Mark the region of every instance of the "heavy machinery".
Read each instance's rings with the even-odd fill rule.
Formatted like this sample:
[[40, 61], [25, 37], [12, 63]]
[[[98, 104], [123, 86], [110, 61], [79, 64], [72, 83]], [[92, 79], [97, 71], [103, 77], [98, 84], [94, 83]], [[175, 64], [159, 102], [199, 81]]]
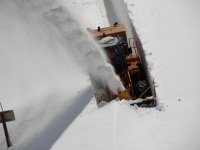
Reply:
[[[145, 107], [155, 107], [156, 105], [155, 95], [153, 94], [152, 89], [154, 89], [154, 84], [150, 84], [147, 78], [147, 74], [144, 66], [138, 53], [137, 43], [133, 39], [131, 43], [127, 42], [132, 40], [127, 40], [126, 32], [124, 26], [116, 23], [112, 26], [104, 28], [100, 28], [93, 30], [89, 30], [92, 35], [97, 41], [99, 45], [103, 48], [106, 54], [115, 70], [116, 75], [119, 77], [126, 90], [121, 92], [117, 95], [113, 93], [106, 87], [100, 83], [96, 84], [93, 84], [93, 86], [97, 103], [99, 103], [102, 101], [110, 101], [116, 98], [130, 100], [135, 100], [133, 104], [137, 103], [138, 106]], [[96, 81], [91, 76], [91, 80], [93, 83], [99, 81]], [[131, 44], [133, 47], [130, 47]], [[134, 49], [134, 51], [131, 50]]]

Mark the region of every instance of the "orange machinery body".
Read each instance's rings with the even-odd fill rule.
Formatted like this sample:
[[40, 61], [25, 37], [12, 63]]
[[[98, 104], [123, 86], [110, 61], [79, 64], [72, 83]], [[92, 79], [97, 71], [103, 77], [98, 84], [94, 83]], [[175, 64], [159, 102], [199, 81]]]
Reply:
[[[126, 56], [126, 60], [128, 65], [128, 70], [127, 70], [130, 82], [128, 86], [129, 87], [124, 87], [129, 91], [127, 92], [123, 92], [119, 94], [119, 98], [122, 99], [134, 99], [135, 97], [133, 91], [133, 87], [131, 77], [134, 74], [139, 73], [139, 68], [138, 66], [140, 62], [140, 60], [138, 56], [134, 56], [133, 54], [130, 54]], [[120, 36], [123, 40], [127, 42], [126, 32], [124, 26], [125, 25], [117, 25], [115, 26], [107, 27], [99, 29], [89, 30], [92, 35], [98, 40], [100, 40], [105, 37], [109, 36], [114, 37]], [[131, 96], [128, 96], [129, 92]], [[122, 83], [124, 82], [121, 79]], [[114, 95], [113, 97], [115, 97]], [[123, 96], [120, 96], [121, 95]]]
[[116, 25], [118, 26], [114, 26], [102, 28], [99, 30], [98, 29], [90, 30], [90, 31], [94, 38], [95, 37], [96, 39], [100, 39], [99, 40], [103, 38], [103, 37], [110, 36], [114, 37], [118, 36], [123, 37], [121, 38], [125, 41], [127, 41], [125, 28], [124, 27], [123, 25]]

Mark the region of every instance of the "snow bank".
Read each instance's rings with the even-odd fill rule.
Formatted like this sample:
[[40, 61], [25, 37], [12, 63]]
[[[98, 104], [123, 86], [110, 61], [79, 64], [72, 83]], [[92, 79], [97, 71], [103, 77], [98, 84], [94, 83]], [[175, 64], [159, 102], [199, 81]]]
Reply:
[[[195, 0], [189, 1], [185, 0], [171, 1], [173, 0], [165, 1], [153, 0], [149, 1], [141, 0], [125, 0], [128, 6], [129, 13], [139, 35], [143, 45], [149, 65], [151, 66], [151, 73], [156, 81], [159, 85], [156, 89], [157, 95], [161, 102], [165, 104], [166, 111], [161, 113], [161, 116], [155, 119], [149, 120], [153, 125], [146, 127], [156, 128], [154, 132], [148, 132], [148, 136], [152, 138], [147, 144], [149, 149], [172, 149], [176, 150], [183, 149], [191, 149], [198, 150], [200, 146], [198, 140], [200, 137], [199, 131], [200, 123], [199, 106], [200, 104], [198, 92], [200, 90], [199, 81], [200, 70], [197, 64], [198, 64], [200, 54], [198, 40], [200, 37], [200, 32], [199, 28], [200, 22], [200, 6], [199, 1]], [[138, 140], [139, 133], [134, 137]], [[140, 145], [136, 149], [142, 148]], [[156, 124], [153, 124], [155, 120]]]

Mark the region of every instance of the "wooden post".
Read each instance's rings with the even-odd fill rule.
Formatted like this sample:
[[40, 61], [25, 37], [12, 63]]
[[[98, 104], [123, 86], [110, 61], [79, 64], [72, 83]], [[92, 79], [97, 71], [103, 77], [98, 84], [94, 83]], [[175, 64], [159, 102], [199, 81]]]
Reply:
[[3, 127], [6, 139], [7, 145], [9, 147], [13, 146], [12, 145], [9, 135], [6, 123], [4, 116], [4, 113], [3, 108], [1, 104], [2, 103], [0, 103], [2, 111], [1, 115]]

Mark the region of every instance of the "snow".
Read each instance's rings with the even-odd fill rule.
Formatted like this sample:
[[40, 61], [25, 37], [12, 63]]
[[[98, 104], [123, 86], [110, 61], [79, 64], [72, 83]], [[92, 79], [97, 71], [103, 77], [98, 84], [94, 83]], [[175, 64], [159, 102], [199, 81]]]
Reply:
[[[130, 150], [134, 149], [141, 150], [145, 149], [154, 150], [189, 150], [198, 150], [200, 147], [199, 138], [200, 140], [200, 115], [199, 108], [200, 104], [198, 92], [200, 88], [199, 75], [200, 77], [200, 70], [198, 66], [200, 32], [200, 5], [198, 0], [180, 0], [174, 1], [170, 0], [166, 1], [152, 0], [147, 1], [143, 0], [127, 0], [123, 1], [105, 0], [70, 0], [60, 1], [56, 4], [49, 1], [31, 1], [34, 10], [40, 10], [35, 14], [29, 8], [29, 3], [23, 1], [1, 0], [0, 5], [0, 90], [1, 101], [5, 109], [14, 109], [16, 120], [12, 122], [7, 123], [13, 146], [9, 149], [16, 150], [45, 150], [43, 149], [61, 150], [68, 149], [73, 150], [78, 149], [85, 150], [92, 149], [119, 150], [123, 149]], [[86, 47], [96, 47], [91, 38], [85, 33], [84, 28], [102, 26], [107, 26], [117, 20], [125, 24], [130, 33], [129, 38], [132, 34], [131, 23], [133, 23], [143, 45], [151, 74], [158, 86], [156, 90], [159, 101], [158, 109], [154, 108], [139, 108], [136, 106], [130, 106], [128, 101], [113, 101], [99, 108], [96, 106], [88, 76], [85, 72], [82, 63], [74, 58], [75, 54], [70, 52], [77, 49], [77, 45], [74, 45], [74, 39], [70, 40], [63, 40], [63, 36], [69, 36], [69, 32], [59, 23], [57, 27], [52, 23], [41, 18], [41, 13], [58, 6], [62, 5], [77, 19], [81, 26], [75, 30], [83, 32], [88, 43]], [[0, 136], [0, 150], [7, 150], [4, 136]], [[0, 127], [0, 134], [3, 135], [3, 129]], [[76, 34], [72, 27], [72, 34]], [[72, 17], [75, 22], [77, 20]]]
[[[41, 138], [48, 137], [52, 137], [46, 140], [46, 149], [52, 145], [51, 141], [55, 141], [62, 132], [82, 110], [92, 97], [91, 87], [87, 76], [71, 57], [65, 52], [71, 49], [65, 49], [58, 38], [49, 31], [54, 28], [47, 27], [39, 20], [38, 16], [34, 16], [31, 10], [27, 10], [25, 3], [21, 3], [23, 10], [18, 9], [18, 4], [11, 1], [1, 1], [0, 7], [1, 15], [1, 23], [0, 27], [1, 37], [0, 43], [1, 57], [0, 61], [1, 69], [0, 87], [1, 91], [1, 102], [4, 107], [4, 110], [10, 109], [14, 109], [16, 121], [7, 123], [13, 145], [13, 149], [30, 149], [35, 146], [39, 149], [42, 149], [40, 141], [45, 143], [45, 140], [40, 140]], [[0, 136], [0, 149], [6, 149], [6, 144], [4, 136]], [[65, 122], [58, 125], [58, 129], [54, 130], [55, 126], [54, 122], [61, 122], [55, 120], [64, 120]], [[3, 135], [3, 129], [0, 128], [1, 135]], [[72, 108], [77, 105], [79, 106], [73, 110]], [[27, 17], [28, 13], [31, 17]], [[76, 79], [75, 81], [71, 79]], [[66, 117], [69, 119], [64, 119]]]
[[107, 27], [109, 25], [108, 18], [107, 18], [105, 9], [104, 4], [102, 0], [73, 0], [71, 1], [67, 0], [63, 0], [65, 1], [60, 0], [60, 4], [61, 2], [63, 6], [67, 7], [68, 10], [71, 10], [69, 11], [74, 13], [73, 14], [80, 22], [85, 28], [90, 28], [95, 29], [99, 26], [103, 27]]
[[[156, 129], [157, 134], [156, 143], [149, 148], [152, 149], [156, 147], [156, 149], [199, 149], [200, 145], [197, 139], [200, 137], [199, 131], [200, 127], [199, 112], [199, 100], [198, 92], [200, 88], [199, 85], [199, 77], [200, 71], [198, 65], [198, 57], [200, 56], [198, 40], [200, 33], [199, 27], [200, 21], [198, 16], [200, 16], [199, 7], [200, 6], [198, 1], [163, 1], [153, 0], [148, 2], [135, 0], [133, 1], [126, 0], [130, 15], [143, 43], [143, 46], [146, 51], [149, 64], [152, 64], [151, 68], [151, 73], [155, 80], [160, 85], [156, 90], [160, 102], [164, 103], [166, 111], [164, 112], [163, 116], [155, 122], [160, 125]], [[151, 52], [151, 56], [147, 54]]]

